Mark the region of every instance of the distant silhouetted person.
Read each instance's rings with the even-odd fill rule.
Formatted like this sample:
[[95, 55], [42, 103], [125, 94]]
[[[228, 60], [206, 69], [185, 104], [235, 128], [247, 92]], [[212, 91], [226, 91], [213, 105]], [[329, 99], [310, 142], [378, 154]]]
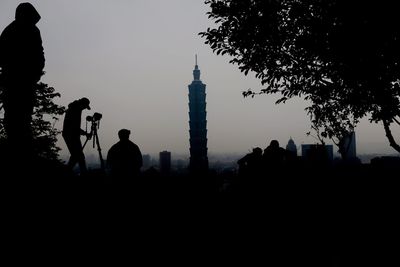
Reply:
[[264, 151], [263, 157], [264, 167], [267, 168], [266, 171], [277, 171], [282, 167], [285, 162], [286, 150], [279, 146], [279, 142], [276, 140], [272, 140], [269, 145]]
[[80, 170], [82, 174], [86, 173], [87, 169], [82, 144], [80, 139], [81, 135], [87, 136], [89, 139], [91, 134], [81, 129], [81, 122], [82, 110], [86, 109], [90, 110], [90, 100], [86, 98], [82, 98], [74, 101], [68, 105], [68, 108], [65, 114], [62, 135], [69, 150], [71, 155], [68, 163], [68, 167], [72, 170], [76, 163], [79, 163]]
[[247, 154], [242, 158], [238, 160], [239, 170], [239, 183], [241, 187], [241, 190], [244, 190], [244, 192], [251, 190], [258, 186], [262, 172], [262, 149], [258, 147], [252, 149], [252, 153]]
[[115, 178], [117, 183], [120, 182], [130, 182], [131, 179], [140, 175], [140, 170], [143, 164], [142, 154], [138, 146], [129, 139], [130, 131], [126, 129], [121, 129], [118, 134], [120, 141], [113, 145], [110, 149], [107, 156], [107, 163], [111, 170], [111, 175]]
[[33, 152], [33, 142], [31, 125], [34, 103], [36, 86], [42, 75], [45, 62], [41, 36], [40, 32], [36, 25], [41, 18], [39, 14], [33, 6], [29, 3], [22, 3], [17, 7], [14, 21], [4, 29], [0, 37], [0, 61], [2, 86], [4, 89], [3, 95], [4, 109], [4, 123], [8, 144], [11, 154], [12, 162], [13, 158], [14, 153], [23, 154], [23, 159], [30, 161], [34, 155]]
[[254, 148], [253, 148], [253, 152], [246, 155], [242, 158], [238, 160], [239, 170], [239, 174], [242, 175], [251, 175], [258, 174], [261, 168], [262, 164], [262, 149], [258, 147]]

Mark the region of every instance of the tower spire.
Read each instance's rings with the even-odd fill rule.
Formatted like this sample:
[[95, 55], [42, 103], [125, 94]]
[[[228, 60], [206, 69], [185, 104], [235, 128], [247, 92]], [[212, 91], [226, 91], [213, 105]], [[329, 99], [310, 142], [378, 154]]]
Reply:
[[198, 65], [197, 58], [197, 54], [195, 54], [195, 69], [193, 71], [194, 80], [200, 80], [200, 71]]

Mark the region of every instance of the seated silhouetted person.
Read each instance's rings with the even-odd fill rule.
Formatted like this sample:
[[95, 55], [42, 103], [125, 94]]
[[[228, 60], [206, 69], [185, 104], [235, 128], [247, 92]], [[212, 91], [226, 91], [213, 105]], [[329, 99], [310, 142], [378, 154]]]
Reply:
[[262, 149], [258, 147], [255, 148], [254, 147], [252, 153], [247, 154], [242, 158], [238, 160], [239, 170], [239, 175], [244, 176], [258, 174], [262, 165]]
[[282, 168], [285, 162], [286, 150], [283, 148], [279, 146], [279, 142], [276, 140], [272, 140], [269, 146], [265, 149], [262, 158], [263, 156], [263, 163], [267, 173], [273, 171], [271, 172], [281, 171], [281, 166]]
[[108, 152], [107, 159], [107, 163], [110, 168], [113, 179], [117, 183], [131, 182], [132, 178], [138, 177], [140, 174], [140, 170], [143, 164], [142, 154], [138, 146], [129, 139], [130, 131], [126, 129], [121, 129], [118, 134], [120, 141], [113, 145]]
[[258, 147], [252, 149], [252, 153], [247, 154], [242, 158], [238, 160], [239, 170], [239, 182], [243, 190], [248, 190], [255, 187], [260, 183], [259, 179], [261, 175], [262, 171], [262, 149]]
[[68, 108], [65, 114], [62, 134], [71, 156], [68, 163], [68, 167], [69, 167], [71, 171], [77, 162], [79, 165], [81, 174], [85, 174], [87, 170], [83, 149], [80, 137], [83, 135], [90, 139], [90, 134], [85, 131], [81, 129], [81, 120], [82, 110], [86, 109], [90, 110], [90, 100], [86, 98], [82, 98], [74, 101], [68, 105]]
[[41, 18], [39, 14], [30, 3], [22, 3], [17, 7], [14, 21], [4, 29], [0, 37], [0, 61], [1, 75], [0, 79], [3, 90], [2, 100], [4, 105], [4, 124], [7, 137], [7, 142], [11, 152], [10, 157], [13, 162], [14, 152], [19, 154], [24, 153], [23, 158], [30, 161], [34, 155], [33, 150], [33, 141], [31, 125], [34, 103], [36, 86], [42, 75], [45, 62], [41, 36], [40, 32], [36, 25]]

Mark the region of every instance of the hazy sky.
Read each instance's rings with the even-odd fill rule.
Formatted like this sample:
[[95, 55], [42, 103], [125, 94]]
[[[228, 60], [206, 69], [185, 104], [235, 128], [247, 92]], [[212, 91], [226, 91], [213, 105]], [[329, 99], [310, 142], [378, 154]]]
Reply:
[[[198, 54], [202, 81], [207, 85], [208, 145], [210, 153], [247, 153], [252, 147], [259, 146], [265, 148], [271, 139], [277, 139], [284, 147], [291, 135], [298, 146], [304, 143], [315, 143], [315, 139], [305, 136], [311, 126], [304, 110], [306, 104], [298, 98], [281, 105], [273, 104], [278, 97], [264, 96], [243, 99], [242, 90], [261, 88], [259, 83], [251, 74], [247, 77], [238, 71], [237, 67], [228, 63], [229, 58], [215, 55], [197, 34], [213, 25], [206, 15], [208, 7], [200, 0], [37, 0], [31, 1], [43, 18], [37, 25], [41, 31], [46, 60], [46, 75], [41, 79], [63, 95], [57, 102], [65, 106], [72, 101], [85, 96], [91, 99], [92, 111], [83, 113], [83, 118], [95, 112], [103, 113], [99, 134], [104, 153], [117, 141], [117, 131], [123, 127], [132, 130], [131, 139], [139, 145], [143, 153], [155, 154], [165, 149], [177, 154], [189, 154], [188, 111], [188, 85], [193, 80], [194, 54]], [[364, 121], [357, 129], [357, 149], [359, 153], [394, 153], [387, 143], [382, 127]], [[15, 8], [22, 1], [0, 0], [0, 28], [1, 32], [14, 18]], [[85, 153], [97, 153], [90, 147]], [[63, 117], [56, 125], [61, 129]], [[60, 146], [64, 148], [64, 143], [60, 139]]]

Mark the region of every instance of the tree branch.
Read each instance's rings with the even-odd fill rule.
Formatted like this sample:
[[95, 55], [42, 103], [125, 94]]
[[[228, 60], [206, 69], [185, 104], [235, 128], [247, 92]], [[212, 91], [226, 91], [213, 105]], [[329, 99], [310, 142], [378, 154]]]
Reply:
[[394, 138], [390, 129], [390, 124], [387, 120], [383, 120], [384, 129], [385, 129], [386, 136], [389, 141], [390, 146], [394, 148], [396, 151], [400, 153], [400, 145], [397, 144]]
[[399, 125], [400, 125], [400, 121], [394, 117], [393, 120]]

